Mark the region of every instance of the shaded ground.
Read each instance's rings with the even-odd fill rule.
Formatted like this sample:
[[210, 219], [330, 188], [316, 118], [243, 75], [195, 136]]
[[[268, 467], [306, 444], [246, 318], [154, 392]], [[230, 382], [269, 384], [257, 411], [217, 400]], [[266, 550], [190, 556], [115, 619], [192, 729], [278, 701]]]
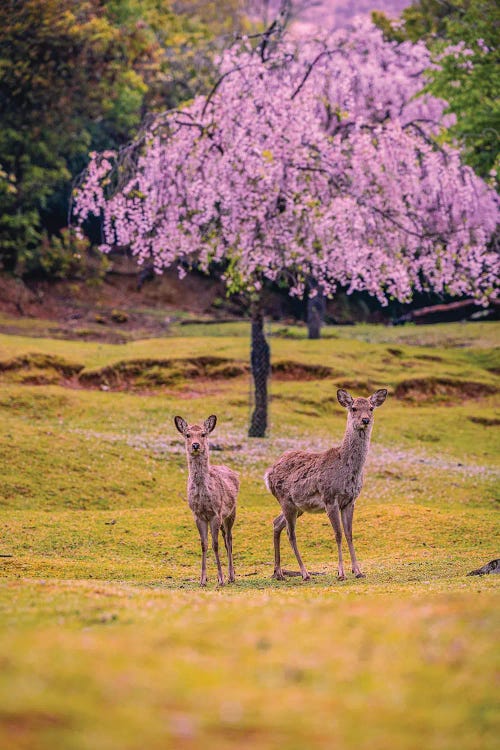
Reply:
[[189, 275], [181, 281], [175, 272], [169, 272], [148, 282], [138, 289], [138, 274], [136, 266], [125, 259], [115, 260], [117, 273], [107, 275], [104, 282], [67, 281], [53, 282], [34, 280], [25, 282], [0, 274], [0, 331], [7, 333], [19, 333], [85, 340], [102, 340], [118, 343], [134, 338], [164, 334], [174, 320], [180, 320], [184, 317], [230, 315], [231, 307], [226, 305], [222, 286], [203, 276]]

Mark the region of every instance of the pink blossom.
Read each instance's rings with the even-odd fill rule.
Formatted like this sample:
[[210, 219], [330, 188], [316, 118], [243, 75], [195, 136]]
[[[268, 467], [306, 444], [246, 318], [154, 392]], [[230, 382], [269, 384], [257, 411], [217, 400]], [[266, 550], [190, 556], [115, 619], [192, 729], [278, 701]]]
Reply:
[[[198, 97], [181, 111], [166, 112], [143, 130], [138, 141], [120, 155], [109, 152], [93, 156], [76, 200], [75, 215], [81, 224], [91, 214], [103, 216], [104, 251], [115, 245], [128, 245], [141, 263], [152, 258], [156, 272], [175, 264], [182, 275], [193, 263], [206, 272], [213, 262], [224, 264], [224, 279], [230, 286], [259, 291], [265, 279], [286, 281], [291, 295], [302, 295], [307, 278], [314, 278], [326, 294], [334, 294], [339, 283], [350, 291], [366, 290], [384, 304], [392, 297], [409, 301], [413, 289], [472, 295], [482, 302], [495, 295], [497, 259], [489, 244], [499, 218], [497, 195], [469, 168], [461, 163], [459, 151], [439, 144], [438, 137], [450, 119], [444, 113], [447, 103], [428, 94], [419, 96], [432, 61], [424, 44], [386, 42], [380, 31], [365, 21], [353, 31], [342, 30], [322, 39], [301, 40], [300, 47], [285, 38], [276, 41], [265, 58], [247, 42], [224, 51], [220, 59], [221, 80], [209, 97]], [[451, 53], [467, 57], [470, 51], [460, 44]]]

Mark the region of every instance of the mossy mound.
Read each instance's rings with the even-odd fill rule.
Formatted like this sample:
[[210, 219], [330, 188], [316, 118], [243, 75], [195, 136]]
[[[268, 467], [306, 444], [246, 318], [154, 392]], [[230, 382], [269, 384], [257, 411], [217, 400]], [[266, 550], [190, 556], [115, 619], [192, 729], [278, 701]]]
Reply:
[[113, 389], [142, 388], [156, 388], [164, 386], [173, 386], [182, 382], [197, 379], [224, 379], [236, 377], [247, 372], [249, 367], [244, 363], [220, 357], [201, 356], [203, 357], [176, 359], [134, 359], [121, 361], [105, 367], [82, 372], [78, 381], [85, 387], [100, 387], [104, 386]]
[[496, 386], [476, 381], [472, 381], [449, 378], [427, 377], [429, 378], [416, 378], [403, 380], [396, 387], [394, 393], [396, 398], [413, 401], [439, 400], [454, 399], [458, 400], [475, 399], [495, 394], [499, 391]]
[[343, 379], [338, 381], [338, 386], [347, 390], [354, 396], [362, 396], [366, 397], [375, 391], [380, 386], [369, 380], [355, 379]]
[[[103, 387], [113, 389], [145, 389], [169, 387], [195, 380], [223, 380], [232, 379], [249, 373], [249, 366], [246, 362], [220, 357], [202, 356], [182, 359], [140, 359], [124, 360], [102, 368], [82, 372], [79, 377], [80, 384], [84, 387]], [[277, 380], [313, 380], [331, 377], [334, 373], [331, 368], [319, 365], [311, 365], [285, 360], [272, 365], [272, 375]]]
[[72, 377], [80, 372], [84, 369], [84, 365], [76, 362], [72, 362], [56, 355], [40, 353], [28, 353], [6, 360], [0, 361], [0, 372], [9, 372], [25, 370], [29, 370], [36, 371], [37, 374], [44, 371], [55, 372], [67, 378]]
[[277, 380], [316, 380], [328, 378], [335, 375], [334, 369], [321, 365], [310, 365], [289, 360], [282, 360], [272, 364], [272, 375]]

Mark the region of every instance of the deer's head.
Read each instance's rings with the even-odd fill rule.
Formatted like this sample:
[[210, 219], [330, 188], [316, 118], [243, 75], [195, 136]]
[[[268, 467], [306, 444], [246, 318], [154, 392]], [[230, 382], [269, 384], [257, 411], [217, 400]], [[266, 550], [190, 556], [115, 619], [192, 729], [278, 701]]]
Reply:
[[208, 454], [209, 448], [208, 436], [212, 432], [216, 425], [217, 419], [216, 415], [210, 415], [201, 426], [195, 424], [189, 425], [181, 416], [174, 416], [174, 422], [177, 429], [184, 437], [188, 456], [199, 456]]
[[348, 424], [359, 433], [369, 432], [373, 421], [373, 415], [374, 409], [382, 405], [387, 397], [387, 389], [379, 389], [368, 398], [359, 397], [354, 399], [344, 388], [337, 391], [337, 398], [340, 404], [348, 410]]

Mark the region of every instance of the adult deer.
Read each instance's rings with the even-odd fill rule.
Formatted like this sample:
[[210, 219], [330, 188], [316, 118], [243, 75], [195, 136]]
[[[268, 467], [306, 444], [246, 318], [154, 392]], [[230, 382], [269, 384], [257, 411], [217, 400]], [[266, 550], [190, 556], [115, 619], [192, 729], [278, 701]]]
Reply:
[[186, 420], [179, 416], [174, 417], [175, 427], [184, 436], [189, 472], [187, 489], [189, 506], [194, 516], [201, 540], [202, 562], [200, 585], [205, 586], [207, 581], [206, 564], [208, 541], [208, 528], [210, 527], [213, 549], [217, 565], [218, 583], [223, 586], [224, 580], [218, 549], [218, 534], [221, 529], [228, 556], [228, 580], [233, 583], [235, 579], [232, 546], [232, 528], [236, 514], [236, 501], [239, 488], [239, 478], [236, 472], [224, 465], [211, 466], [209, 458], [209, 444], [208, 437], [215, 427], [217, 418], [214, 414], [205, 419], [203, 426], [187, 424]]
[[274, 577], [279, 580], [285, 579], [280, 559], [280, 538], [282, 530], [286, 527], [289, 539], [299, 565], [302, 578], [307, 581], [310, 576], [301, 558], [296, 541], [296, 519], [305, 512], [326, 512], [334, 530], [338, 551], [338, 579], [345, 580], [342, 552], [342, 522], [352, 561], [352, 571], [358, 579], [364, 576], [357, 561], [352, 538], [352, 525], [355, 500], [359, 496], [363, 482], [363, 470], [370, 442], [374, 409], [382, 405], [387, 397], [387, 389], [380, 389], [368, 398], [353, 398], [346, 390], [338, 389], [337, 396], [339, 403], [347, 409], [347, 424], [342, 443], [320, 453], [297, 450], [285, 452], [265, 474], [265, 484], [282, 506], [282, 513], [273, 520], [275, 558]]

